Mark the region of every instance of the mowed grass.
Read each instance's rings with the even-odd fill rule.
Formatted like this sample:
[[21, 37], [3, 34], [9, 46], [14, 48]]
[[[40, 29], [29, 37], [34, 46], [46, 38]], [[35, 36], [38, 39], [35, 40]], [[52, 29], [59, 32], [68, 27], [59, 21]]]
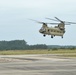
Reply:
[[1, 51], [0, 50], [0, 55], [20, 55], [33, 54], [59, 54], [66, 57], [76, 57], [76, 49], [73, 50], [65, 49], [52, 50], [50, 49], [51, 50], [47, 49], [46, 49], [44, 50], [9, 50], [5, 51], [7, 50]]

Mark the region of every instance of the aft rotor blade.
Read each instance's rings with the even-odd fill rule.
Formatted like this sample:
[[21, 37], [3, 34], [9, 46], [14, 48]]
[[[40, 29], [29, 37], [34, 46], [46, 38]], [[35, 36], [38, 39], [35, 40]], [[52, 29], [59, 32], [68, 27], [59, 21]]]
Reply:
[[63, 22], [63, 21], [56, 17], [55, 17], [58, 21]]
[[66, 25], [70, 25], [72, 24], [66, 23], [64, 24]]
[[74, 24], [76, 24], [75, 22], [66, 22], [65, 20], [65, 23]]
[[47, 19], [55, 21], [59, 21], [54, 19], [49, 18], [45, 18]]

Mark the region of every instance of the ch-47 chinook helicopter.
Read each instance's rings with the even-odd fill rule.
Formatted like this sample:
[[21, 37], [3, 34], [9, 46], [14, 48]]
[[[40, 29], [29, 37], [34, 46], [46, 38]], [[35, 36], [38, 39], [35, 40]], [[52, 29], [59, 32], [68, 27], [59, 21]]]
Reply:
[[[59, 23], [46, 23], [46, 22], [40, 22], [40, 21], [33, 20], [34, 21], [38, 22], [38, 23], [42, 24], [42, 26], [41, 29], [39, 30], [40, 33], [42, 33], [45, 38], [46, 35], [51, 35], [51, 38], [55, 37], [55, 36], [61, 36], [63, 38], [63, 36], [65, 32], [65, 25], [76, 24], [76, 23], [72, 22], [63, 21], [56, 17], [55, 17], [55, 19], [51, 19], [51, 18], [45, 18], [50, 20], [53, 20], [53, 21], [59, 21]], [[48, 27], [48, 25], [47, 24], [52, 24], [53, 25], [55, 24], [55, 25], [57, 24], [57, 26], [54, 26], [54, 27]], [[31, 19], [32, 20], [32, 19]], [[56, 20], [55, 19], [56, 19]]]

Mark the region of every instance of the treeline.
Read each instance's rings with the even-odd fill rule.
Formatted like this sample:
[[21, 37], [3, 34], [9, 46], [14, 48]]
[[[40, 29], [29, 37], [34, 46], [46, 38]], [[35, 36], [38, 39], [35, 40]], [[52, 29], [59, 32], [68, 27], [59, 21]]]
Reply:
[[48, 47], [44, 44], [31, 45], [28, 45], [26, 41], [24, 40], [14, 40], [10, 41], [0, 41], [0, 50], [20, 50], [33, 49], [47, 49]]
[[70, 45], [63, 46], [57, 45], [48, 45], [48, 49], [56, 50], [61, 49], [68, 49], [72, 50], [76, 49], [76, 46]]
[[50, 45], [40, 44], [32, 45], [28, 45], [26, 41], [24, 40], [13, 40], [11, 41], [0, 41], [0, 50], [25, 50], [38, 49], [45, 49], [52, 50], [65, 49], [72, 49], [70, 50], [75, 49], [76, 49], [76, 46], [64, 46], [54, 45]]

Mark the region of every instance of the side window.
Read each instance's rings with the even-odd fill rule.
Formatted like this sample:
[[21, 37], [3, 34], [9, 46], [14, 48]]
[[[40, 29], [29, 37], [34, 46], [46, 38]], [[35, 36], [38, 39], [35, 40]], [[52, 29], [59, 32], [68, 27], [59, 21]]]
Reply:
[[49, 28], [48, 31], [49, 33]]

